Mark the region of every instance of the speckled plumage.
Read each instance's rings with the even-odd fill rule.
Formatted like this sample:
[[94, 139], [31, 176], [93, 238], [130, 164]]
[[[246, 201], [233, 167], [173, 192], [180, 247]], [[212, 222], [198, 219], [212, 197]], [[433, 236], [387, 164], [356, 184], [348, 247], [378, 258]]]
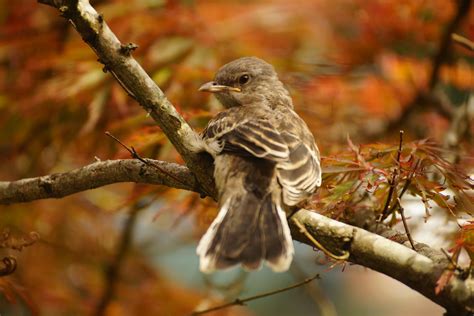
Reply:
[[204, 86], [202, 90], [214, 92], [217, 98], [227, 109], [214, 117], [208, 124], [202, 135], [204, 143], [203, 148], [215, 157], [215, 167], [214, 176], [219, 195], [220, 213], [201, 240], [197, 251], [200, 257], [201, 270], [208, 272], [241, 263], [246, 269], [256, 269], [263, 260], [275, 271], [284, 271], [288, 269], [293, 255], [293, 246], [284, 211], [285, 206], [293, 206], [308, 198], [321, 183], [321, 172], [319, 160], [319, 152], [312, 135], [304, 121], [294, 112], [291, 97], [278, 78], [272, 66], [260, 59], [253, 57], [245, 57], [224, 65], [216, 74], [215, 81]]

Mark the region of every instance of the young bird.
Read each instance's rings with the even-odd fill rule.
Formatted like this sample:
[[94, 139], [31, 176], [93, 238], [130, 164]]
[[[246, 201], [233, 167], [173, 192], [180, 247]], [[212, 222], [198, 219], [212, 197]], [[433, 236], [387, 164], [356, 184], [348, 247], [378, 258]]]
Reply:
[[239, 264], [250, 271], [259, 268], [263, 260], [273, 271], [282, 272], [288, 269], [292, 260], [294, 249], [285, 211], [311, 196], [321, 182], [321, 173], [319, 152], [312, 135], [304, 121], [294, 112], [291, 98], [272, 66], [264, 61], [255, 57], [244, 57], [228, 63], [219, 69], [214, 80], [201, 86], [199, 90], [213, 93], [226, 109], [215, 116], [208, 124], [202, 134], [201, 150], [205, 150], [213, 156], [215, 161], [214, 177], [218, 192], [219, 211], [218, 215], [200, 241], [197, 250], [200, 260], [200, 270], [207, 273]]

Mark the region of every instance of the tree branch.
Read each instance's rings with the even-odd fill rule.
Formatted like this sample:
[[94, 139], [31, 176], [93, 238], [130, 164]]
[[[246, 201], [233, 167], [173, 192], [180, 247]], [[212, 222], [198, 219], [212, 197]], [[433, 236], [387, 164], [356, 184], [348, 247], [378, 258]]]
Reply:
[[319, 273], [314, 276], [306, 279], [300, 282], [287, 287], [271, 291], [240, 299], [240, 297], [231, 302], [220, 305], [210, 308], [203, 310], [192, 312], [191, 316], [207, 314], [208, 313], [227, 308], [233, 306], [239, 305], [243, 305], [247, 302], [259, 299], [277, 294], [290, 290], [300, 287], [316, 279], [320, 278]]
[[[203, 193], [215, 197], [215, 190], [211, 173], [213, 167], [211, 159], [208, 155], [195, 154], [192, 149], [198, 139], [196, 135], [152, 80], [130, 54], [135, 45], [122, 45], [106, 24], [102, 16], [91, 7], [87, 0], [39, 0], [37, 1], [57, 8], [72, 24], [98, 56], [99, 60], [132, 97], [136, 99], [158, 124], [181, 155], [189, 168], [174, 164], [156, 161], [164, 172], [135, 160], [123, 160], [99, 162], [70, 172], [41, 177], [10, 182], [0, 182], [0, 204], [30, 201], [41, 198], [59, 197], [108, 184], [127, 181], [160, 184]], [[438, 261], [427, 255], [423, 255], [393, 241], [362, 229], [333, 220], [319, 214], [305, 210], [301, 210], [293, 216], [312, 234], [334, 253], [340, 249], [350, 251], [349, 261], [365, 266], [399, 280], [447, 309], [449, 314], [458, 315], [466, 315], [474, 309], [474, 285], [463, 280], [458, 276], [454, 276], [439, 295], [435, 295], [436, 282], [444, 270], [448, 268], [442, 259]], [[445, 36], [434, 60], [435, 63], [428, 87], [433, 88], [438, 79], [439, 67], [444, 60], [448, 50], [443, 47]], [[470, 0], [461, 0], [456, 16], [448, 28], [450, 34], [456, 28], [470, 4]], [[293, 226], [294, 238], [311, 245], [313, 244]], [[194, 174], [204, 189], [199, 190]]]
[[454, 110], [452, 105], [441, 98], [434, 96], [432, 92], [439, 81], [440, 70], [443, 64], [449, 56], [452, 39], [452, 35], [466, 16], [468, 16], [472, 0], [458, 0], [457, 11], [451, 20], [447, 25], [441, 37], [438, 49], [432, 59], [432, 67], [428, 83], [427, 90], [420, 90], [409, 104], [405, 106], [400, 116], [387, 124], [385, 131], [391, 131], [398, 128], [414, 113], [425, 105], [429, 105], [442, 116], [448, 119], [452, 117]]
[[471, 51], [474, 51], [474, 42], [460, 35], [456, 34], [452, 34], [451, 38], [454, 41], [458, 44]]
[[62, 16], [69, 20], [86, 43], [90, 46], [104, 66], [104, 71], [109, 71], [129, 95], [136, 99], [139, 103], [160, 127], [180, 154], [189, 168], [196, 176], [206, 194], [212, 197], [216, 195], [212, 175], [213, 165], [211, 157], [204, 153], [195, 153], [192, 149], [196, 147], [196, 143], [199, 139], [196, 134], [168, 100], [161, 90], [131, 55], [131, 51], [137, 47], [132, 44], [123, 45], [110, 29], [101, 15], [86, 0], [38, 0], [38, 2], [54, 7], [59, 10]]
[[439, 79], [439, 73], [442, 65], [448, 56], [451, 45], [451, 39], [452, 35], [456, 30], [464, 18], [469, 15], [469, 9], [471, 5], [472, 0], [457, 0], [458, 4], [457, 10], [453, 18], [447, 26], [442, 36], [440, 44], [438, 50], [436, 54], [433, 58], [433, 66], [430, 78], [428, 83], [430, 91], [434, 88], [437, 83]]
[[[399, 243], [408, 244], [405, 234], [395, 233], [389, 230], [383, 231], [383, 224], [376, 225], [379, 234], [384, 232], [384, 237], [353, 226], [336, 221], [311, 211], [301, 210], [293, 216], [315, 237], [334, 253], [344, 250], [350, 252], [349, 261], [359, 264], [392, 277], [414, 289], [450, 311], [454, 311], [463, 316], [468, 308], [474, 309], [474, 286], [459, 278], [453, 278], [439, 295], [434, 294], [436, 282], [444, 270], [449, 268], [449, 264], [442, 254], [426, 245], [415, 243], [418, 253]], [[98, 162], [69, 172], [9, 182], [0, 182], [0, 203], [5, 204], [31, 201], [37, 199], [59, 197], [113, 183], [129, 181], [139, 183], [160, 184], [172, 187], [199, 192], [196, 181], [192, 173], [185, 167], [177, 164], [147, 159], [147, 161], [160, 165], [160, 169], [154, 168], [152, 164], [145, 164], [137, 160], [128, 159]], [[313, 246], [312, 242], [305, 237], [296, 226], [292, 225], [292, 233], [295, 239]], [[371, 229], [367, 222], [372, 222], [365, 217], [365, 221], [356, 224]]]
[[[125, 159], [123, 160], [110, 160], [97, 162], [68, 172], [58, 173], [40, 177], [23, 179], [15, 181], [0, 181], [0, 204], [7, 204], [23, 202], [27, 202], [39, 199], [52, 198], [59, 198], [85, 190], [97, 188], [106, 185], [121, 182], [129, 182], [155, 184], [202, 193], [200, 188], [193, 174], [187, 167], [178, 164], [148, 159], [145, 160], [152, 164], [145, 164], [135, 159]], [[154, 165], [160, 167], [154, 169]]]
[[[314, 212], [306, 210], [301, 210], [293, 216], [307, 228], [318, 240], [325, 242], [325, 246], [333, 252], [337, 252], [339, 248], [351, 252], [348, 261], [367, 267], [391, 277], [403, 283], [427, 297], [436, 303], [446, 308], [448, 315], [469, 315], [474, 309], [474, 283], [468, 279], [464, 280], [458, 275], [452, 278], [447, 286], [437, 296], [435, 292], [436, 284], [443, 271], [449, 268], [449, 264], [444, 260], [435, 260], [398, 243], [360, 228], [336, 221]], [[294, 227], [292, 227], [292, 233], [295, 239], [312, 246], [311, 242]]]

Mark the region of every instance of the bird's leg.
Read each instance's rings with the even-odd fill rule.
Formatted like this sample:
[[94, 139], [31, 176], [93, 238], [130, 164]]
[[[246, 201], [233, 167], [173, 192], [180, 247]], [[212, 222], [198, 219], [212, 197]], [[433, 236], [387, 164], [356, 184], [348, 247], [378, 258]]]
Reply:
[[347, 250], [342, 250], [342, 254], [341, 255], [337, 255], [333, 253], [322, 245], [306, 228], [297, 218], [292, 218], [293, 223], [297, 226], [300, 232], [305, 235], [306, 239], [307, 237], [315, 247], [320, 250], [329, 257], [335, 260], [346, 260], [349, 258], [350, 254]]

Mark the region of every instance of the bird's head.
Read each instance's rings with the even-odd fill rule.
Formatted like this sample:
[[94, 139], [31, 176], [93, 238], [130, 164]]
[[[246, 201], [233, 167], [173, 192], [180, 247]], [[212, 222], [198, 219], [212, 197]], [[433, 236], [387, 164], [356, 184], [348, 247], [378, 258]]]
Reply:
[[278, 78], [273, 66], [258, 58], [254, 57], [243, 57], [226, 64], [219, 69], [215, 76], [214, 81], [206, 83], [199, 88], [199, 91], [204, 91], [214, 93], [217, 99], [227, 108], [252, 104], [256, 102], [263, 102], [273, 107], [278, 105], [273, 101], [278, 99], [278, 103], [287, 103], [291, 107], [291, 100], [288, 92]]

